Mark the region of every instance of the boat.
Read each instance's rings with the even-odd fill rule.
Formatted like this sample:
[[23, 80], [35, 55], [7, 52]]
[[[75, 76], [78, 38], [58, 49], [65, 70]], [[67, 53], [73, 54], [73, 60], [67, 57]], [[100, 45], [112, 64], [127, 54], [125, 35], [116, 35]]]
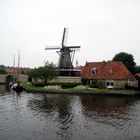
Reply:
[[18, 93], [22, 92], [23, 90], [23, 88], [19, 80], [18, 82], [12, 83], [9, 84], [9, 86], [12, 90], [17, 92]]

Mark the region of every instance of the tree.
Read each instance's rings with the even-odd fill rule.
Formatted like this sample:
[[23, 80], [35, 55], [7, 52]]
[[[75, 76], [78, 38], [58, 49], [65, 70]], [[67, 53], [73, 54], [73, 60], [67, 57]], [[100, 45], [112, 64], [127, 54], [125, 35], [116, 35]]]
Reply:
[[0, 65], [0, 74], [7, 74], [6, 69], [5, 71], [5, 66], [4, 65]]
[[52, 63], [46, 62], [45, 66], [36, 68], [31, 70], [27, 73], [28, 75], [29, 76], [35, 79], [35, 81], [38, 81], [40, 79], [46, 86], [49, 79], [50, 80], [51, 80], [56, 77], [57, 73], [57, 67]]
[[136, 66], [135, 65], [134, 70], [135, 75], [136, 73], [140, 73], [140, 66]]
[[129, 54], [125, 52], [121, 52], [117, 54], [113, 57], [113, 59], [111, 60], [115, 61], [119, 61], [123, 62], [123, 63], [128, 69], [128, 70], [134, 74], [134, 68], [136, 63], [135, 62], [132, 54]]
[[4, 65], [0, 65], [0, 69], [4, 69], [6, 67]]
[[38, 78], [37, 72], [37, 68], [33, 68], [35, 69], [32, 69], [27, 72], [27, 75], [31, 78], [33, 78], [36, 82], [37, 80], [37, 76]]
[[0, 69], [0, 74], [6, 74], [8, 73], [4, 70], [6, 69]]

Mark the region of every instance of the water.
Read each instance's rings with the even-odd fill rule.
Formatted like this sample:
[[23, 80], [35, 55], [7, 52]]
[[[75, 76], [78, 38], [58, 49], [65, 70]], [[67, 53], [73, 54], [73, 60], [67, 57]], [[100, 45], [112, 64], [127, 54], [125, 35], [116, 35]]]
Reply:
[[42, 93], [35, 94], [23, 92], [19, 95], [15, 93], [5, 92], [4, 86], [0, 86], [0, 140], [42, 140], [46, 139], [53, 140], [112, 140], [140, 140], [140, 99], [131, 97], [97, 97], [89, 95], [79, 96], [74, 95], [40, 94]]

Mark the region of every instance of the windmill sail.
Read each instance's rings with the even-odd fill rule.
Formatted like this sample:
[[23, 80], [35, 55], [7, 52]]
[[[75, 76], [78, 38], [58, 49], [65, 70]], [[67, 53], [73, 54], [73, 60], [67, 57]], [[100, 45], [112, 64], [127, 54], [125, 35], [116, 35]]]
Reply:
[[45, 46], [45, 50], [52, 50], [57, 49], [61, 49], [61, 47], [59, 46], [47, 45]]
[[67, 44], [68, 32], [68, 28], [64, 28], [62, 40], [62, 44], [61, 42], [62, 47], [66, 46]]

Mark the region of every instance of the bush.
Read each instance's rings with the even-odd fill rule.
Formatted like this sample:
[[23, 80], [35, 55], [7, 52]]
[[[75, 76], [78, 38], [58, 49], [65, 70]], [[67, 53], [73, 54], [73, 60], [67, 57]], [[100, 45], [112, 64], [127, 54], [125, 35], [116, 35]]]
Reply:
[[138, 88], [136, 87], [130, 86], [127, 84], [125, 84], [125, 89], [128, 90], [138, 90]]
[[90, 84], [91, 89], [92, 88], [97, 88], [101, 89], [105, 88], [105, 82], [102, 80], [95, 80], [97, 79], [91, 81], [93, 82]]
[[95, 80], [91, 80], [89, 87], [90, 86], [92, 88], [98, 88], [98, 82], [95, 78]]
[[81, 81], [82, 85], [87, 85], [88, 81], [89, 80], [85, 78], [81, 78]]
[[62, 89], [67, 88], [73, 88], [77, 86], [79, 84], [75, 83], [64, 83], [66, 84], [62, 84], [61, 87]]
[[28, 82], [32, 82], [32, 77], [29, 76], [28, 78]]
[[103, 89], [105, 88], [105, 81], [101, 80], [98, 80], [97, 85], [98, 83], [98, 88]]
[[32, 86], [33, 85], [37, 87], [44, 87], [46, 85], [42, 82], [32, 82]]

